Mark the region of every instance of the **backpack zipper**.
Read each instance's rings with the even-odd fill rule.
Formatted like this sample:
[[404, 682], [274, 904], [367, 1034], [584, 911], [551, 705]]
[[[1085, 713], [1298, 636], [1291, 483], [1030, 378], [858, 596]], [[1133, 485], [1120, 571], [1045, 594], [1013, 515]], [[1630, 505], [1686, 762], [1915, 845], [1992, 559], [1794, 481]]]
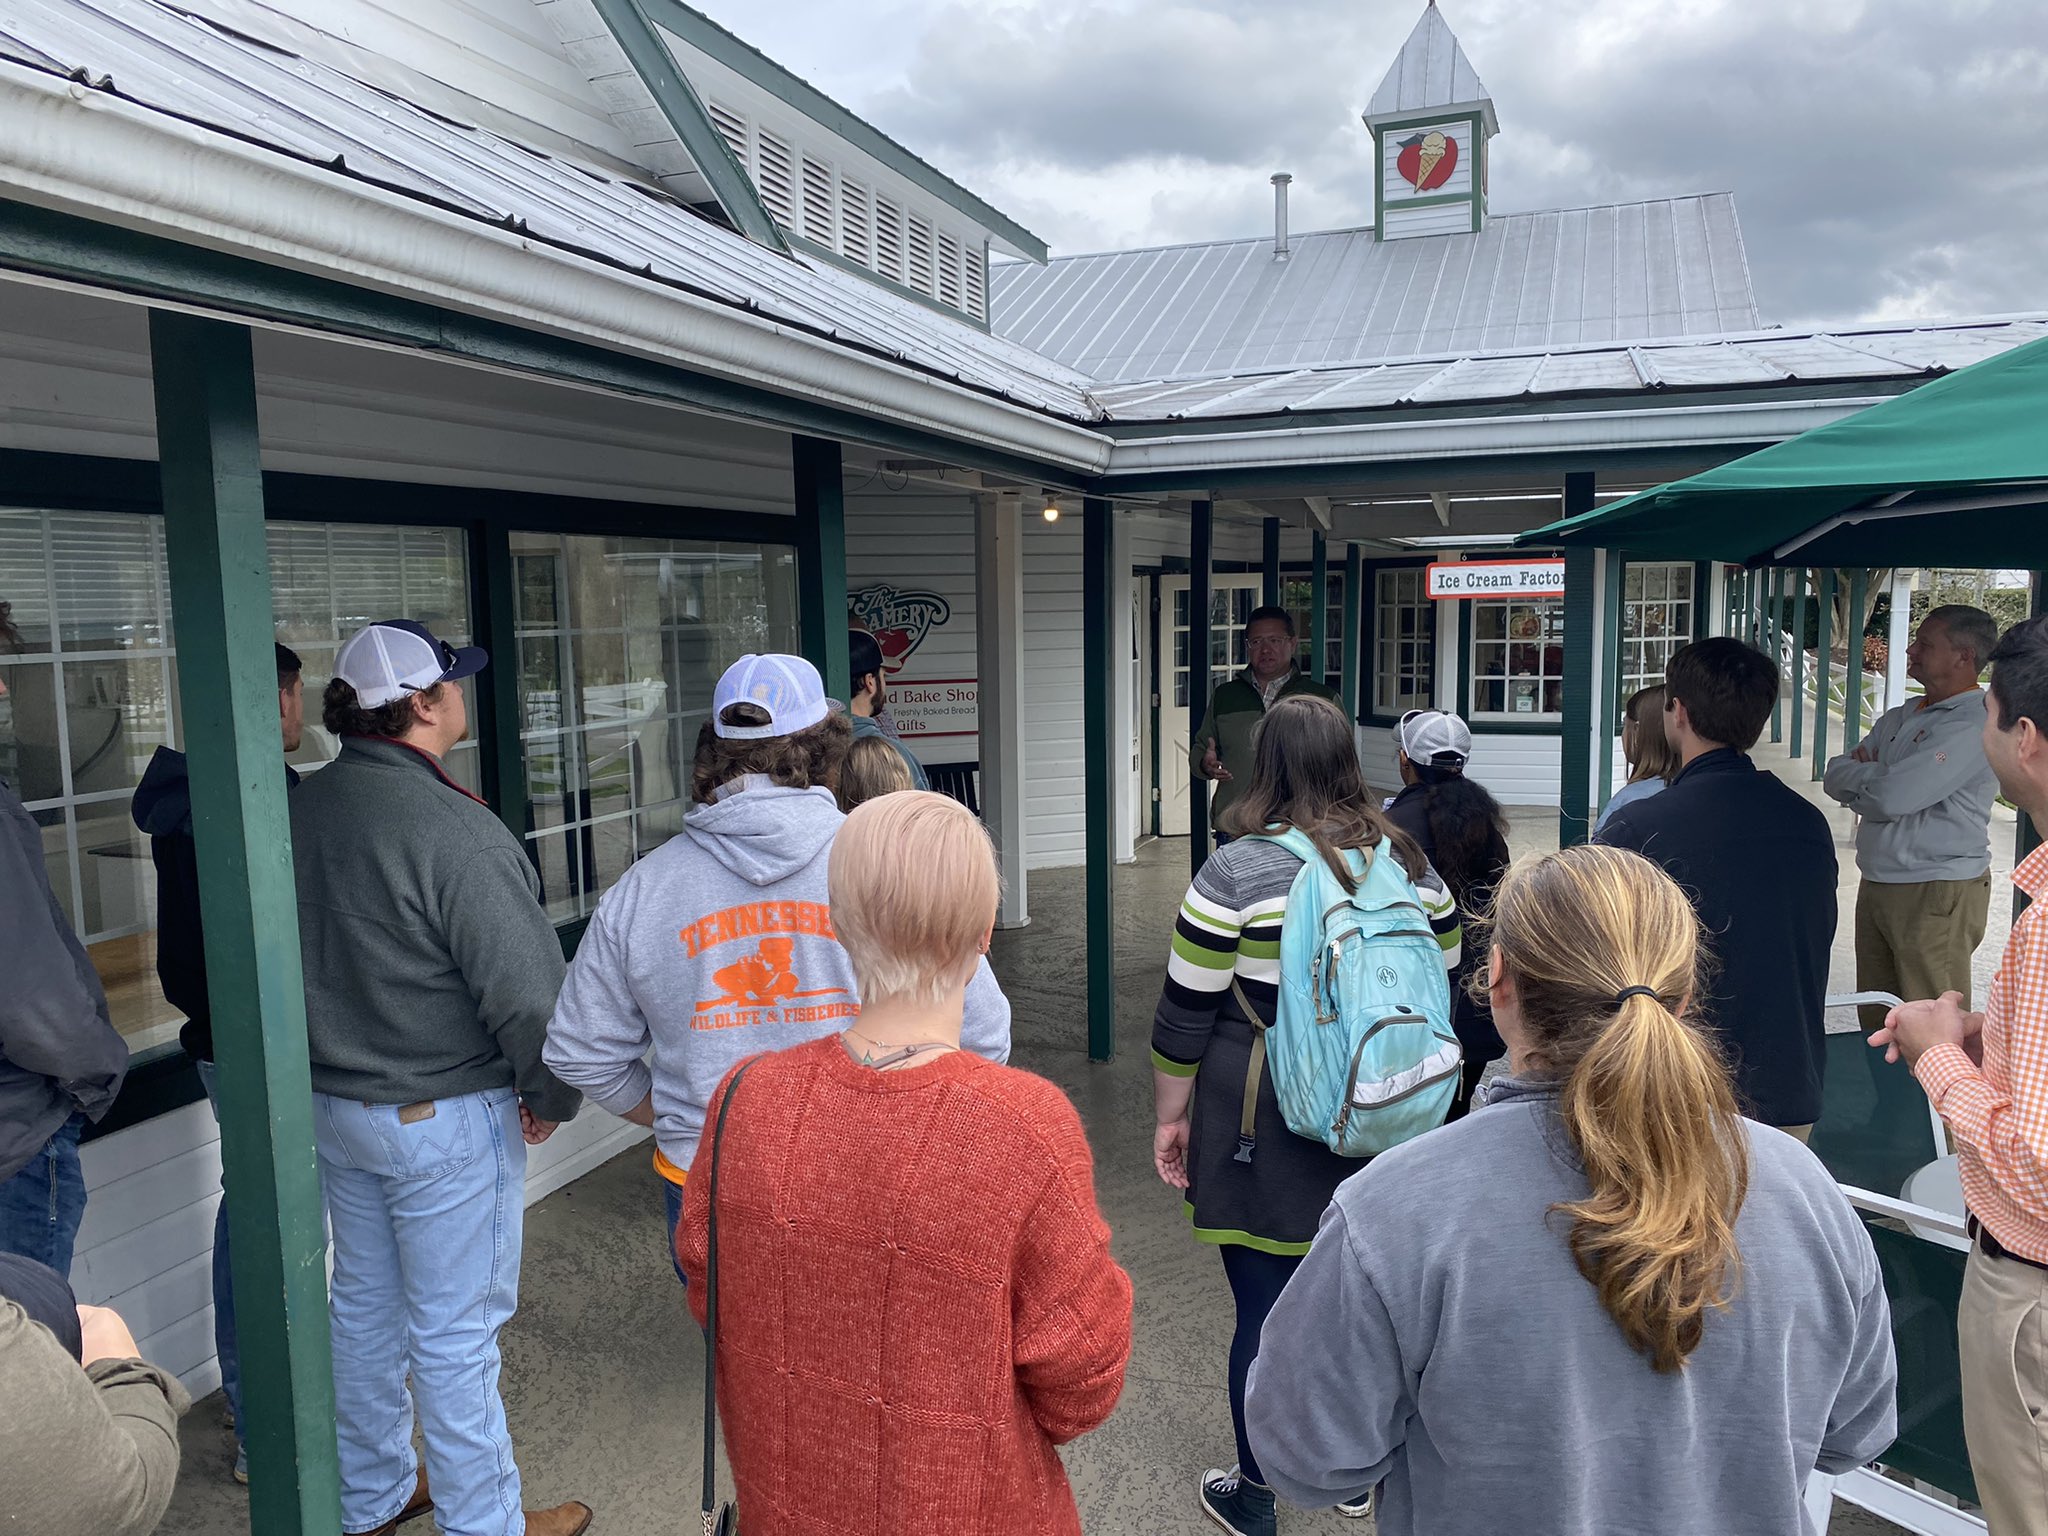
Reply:
[[[1462, 1060], [1459, 1065], [1425, 1079], [1371, 1107], [1380, 1109], [1400, 1102], [1457, 1075], [1462, 1066]], [[1377, 1029], [1388, 1023], [1409, 1021], [1399, 1016], [1386, 1016], [1376, 1022], [1361, 1039], [1353, 1057], [1349, 1082], [1354, 1084], [1365, 1045]], [[1356, 1106], [1347, 1091], [1344, 1103], [1333, 1125], [1333, 1134], [1342, 1135]], [[1437, 1039], [1444, 1040], [1451, 1039], [1438, 1032]]]

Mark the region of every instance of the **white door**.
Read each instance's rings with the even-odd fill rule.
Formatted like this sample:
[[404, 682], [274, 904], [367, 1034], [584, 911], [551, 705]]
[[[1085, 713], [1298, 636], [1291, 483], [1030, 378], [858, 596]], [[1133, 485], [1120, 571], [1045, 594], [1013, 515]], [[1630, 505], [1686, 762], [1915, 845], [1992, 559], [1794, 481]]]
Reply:
[[1192, 667], [1189, 653], [1190, 577], [1163, 576], [1157, 638], [1162, 686], [1160, 713], [1160, 826], [1162, 836], [1187, 836], [1190, 832], [1190, 795], [1189, 738], [1191, 709], [1206, 706], [1209, 693], [1243, 666], [1242, 633], [1249, 615], [1258, 604], [1262, 581], [1259, 575], [1218, 575], [1212, 578], [1211, 609], [1211, 651], [1207, 668]]

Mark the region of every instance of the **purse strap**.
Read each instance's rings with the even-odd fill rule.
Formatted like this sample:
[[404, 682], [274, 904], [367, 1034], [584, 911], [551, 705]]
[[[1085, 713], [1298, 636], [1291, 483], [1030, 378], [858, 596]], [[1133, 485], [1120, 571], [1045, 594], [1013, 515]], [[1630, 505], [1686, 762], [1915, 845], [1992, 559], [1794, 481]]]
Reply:
[[726, 1119], [741, 1080], [760, 1057], [756, 1056], [741, 1064], [727, 1088], [714, 1128], [710, 1175], [706, 1276], [706, 1360], [704, 1376], [704, 1432], [702, 1510], [707, 1534], [715, 1529], [717, 1520], [716, 1475], [717, 1437], [716, 1364], [718, 1305], [718, 1200], [720, 1156]]

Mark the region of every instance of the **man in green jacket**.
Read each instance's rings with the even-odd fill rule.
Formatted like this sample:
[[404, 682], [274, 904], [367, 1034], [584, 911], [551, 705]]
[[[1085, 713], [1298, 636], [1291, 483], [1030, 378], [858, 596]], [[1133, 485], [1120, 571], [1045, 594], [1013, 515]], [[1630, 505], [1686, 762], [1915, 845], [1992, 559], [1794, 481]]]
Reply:
[[[1293, 618], [1283, 607], [1263, 606], [1251, 613], [1244, 630], [1245, 670], [1215, 689], [1197, 729], [1191, 734], [1190, 763], [1195, 779], [1212, 781], [1217, 785], [1211, 804], [1211, 825], [1220, 826], [1223, 813], [1238, 795], [1241, 782], [1249, 779], [1253, 762], [1253, 734], [1266, 709], [1280, 698], [1304, 693], [1338, 703], [1336, 691], [1303, 675], [1296, 662], [1297, 642]], [[1230, 834], [1218, 831], [1215, 838], [1219, 847], [1230, 840]]]

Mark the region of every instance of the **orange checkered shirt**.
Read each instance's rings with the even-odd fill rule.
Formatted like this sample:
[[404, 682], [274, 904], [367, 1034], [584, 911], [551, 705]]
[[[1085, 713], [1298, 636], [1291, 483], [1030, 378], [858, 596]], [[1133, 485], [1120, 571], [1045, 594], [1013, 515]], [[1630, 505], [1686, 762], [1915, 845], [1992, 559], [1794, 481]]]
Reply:
[[2048, 933], [2041, 927], [2048, 917], [2040, 898], [2048, 883], [2048, 846], [2042, 846], [2016, 867], [2012, 882], [2031, 899], [2027, 910], [2015, 921], [1984, 1010], [1981, 1071], [1956, 1045], [1938, 1045], [1923, 1053], [1914, 1071], [1957, 1139], [1962, 1183], [1970, 1211], [2013, 1254], [2048, 1264]]

